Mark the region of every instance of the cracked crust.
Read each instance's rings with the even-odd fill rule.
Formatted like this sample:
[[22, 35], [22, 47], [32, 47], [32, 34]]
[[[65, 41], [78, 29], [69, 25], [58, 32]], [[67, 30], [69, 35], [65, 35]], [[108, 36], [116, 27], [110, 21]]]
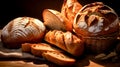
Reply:
[[[75, 56], [79, 56], [83, 53], [84, 49], [84, 41], [80, 39], [76, 36], [74, 35], [70, 32], [64, 32], [56, 30], [52, 30], [54, 31], [49, 31], [50, 32], [46, 33], [45, 37], [45, 41], [47, 41], [47, 42], [52, 44], [62, 49]], [[49, 35], [53, 32], [55, 33], [53, 36]], [[54, 39], [54, 41], [49, 40], [52, 38]], [[57, 32], [55, 32], [55, 31], [56, 31]], [[54, 37], [55, 38], [53, 38], [53, 37]]]

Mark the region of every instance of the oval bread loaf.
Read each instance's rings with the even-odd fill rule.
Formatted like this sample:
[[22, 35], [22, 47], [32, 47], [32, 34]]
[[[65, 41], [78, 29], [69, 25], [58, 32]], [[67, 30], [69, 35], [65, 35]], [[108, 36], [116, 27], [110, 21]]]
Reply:
[[84, 41], [71, 33], [72, 32], [67, 31], [69, 32], [64, 32], [56, 30], [52, 30], [54, 31], [50, 31], [46, 33], [45, 37], [45, 41], [46, 41], [62, 49], [75, 56], [79, 56], [82, 55], [82, 54], [84, 50]]
[[21, 47], [22, 42], [23, 43], [30, 42], [40, 42], [43, 37], [44, 34], [46, 29], [43, 23], [39, 20], [35, 18], [27, 17], [20, 17], [16, 18], [9, 22], [2, 30], [1, 35], [1, 39], [4, 45], [5, 46], [9, 48], [17, 48]]

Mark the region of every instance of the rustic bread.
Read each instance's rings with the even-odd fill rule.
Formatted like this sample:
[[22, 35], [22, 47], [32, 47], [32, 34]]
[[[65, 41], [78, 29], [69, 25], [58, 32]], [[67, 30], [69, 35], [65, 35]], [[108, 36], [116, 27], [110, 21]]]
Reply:
[[43, 37], [45, 33], [46, 28], [45, 27], [43, 23], [38, 19], [30, 17], [20, 17], [16, 18], [9, 22], [2, 30], [1, 35], [1, 39], [3, 43], [3, 45], [9, 48], [17, 48], [21, 47], [22, 42], [23, 43], [30, 42], [40, 42]]
[[52, 44], [62, 49], [75, 56], [79, 56], [82, 55], [82, 54], [84, 50], [84, 41], [71, 33], [72, 32], [64, 32], [56, 30], [52, 30], [54, 31], [50, 31], [46, 33], [45, 37], [45, 41], [47, 41], [47, 42]]
[[46, 60], [47, 58], [47, 60], [59, 65], [65, 66], [69, 66], [74, 64], [76, 60], [73, 58], [69, 57], [62, 53], [58, 52], [50, 51], [46, 51], [48, 52], [44, 52], [42, 55]]
[[86, 5], [82, 7], [76, 15], [74, 20], [73, 27], [74, 31], [76, 34], [77, 35], [80, 37], [82, 37], [85, 41], [86, 45], [84, 46], [86, 46], [88, 50], [86, 51], [91, 51], [95, 53], [99, 53], [103, 52], [108, 51], [112, 48], [111, 47], [115, 46], [114, 44], [116, 43], [118, 34], [119, 32], [119, 20], [118, 16], [114, 10], [110, 7], [101, 2], [96, 2], [94, 3], [86, 4]]
[[49, 9], [45, 9], [43, 12], [43, 18], [45, 26], [49, 29], [53, 29], [51, 30], [55, 29], [57, 30], [61, 30], [65, 31], [66, 29], [64, 21], [60, 12], [56, 10]]
[[64, 0], [62, 5], [61, 12], [62, 15], [66, 25], [68, 31], [72, 31], [73, 29], [73, 25], [72, 27], [74, 19], [74, 18], [77, 13], [82, 7], [82, 5], [76, 0]]
[[68, 65], [66, 66], [74, 64], [75, 63], [75, 59], [68, 56], [67, 56], [63, 50], [59, 49], [56, 47], [49, 45], [51, 44], [43, 43], [35, 43], [37, 44], [33, 43], [35, 44], [29, 43], [26, 43], [22, 44], [22, 51], [25, 52], [30, 52], [34, 55], [38, 57], [42, 57], [46, 59], [47, 60], [59, 65]]
[[48, 44], [44, 43], [38, 43], [40, 44], [35, 44], [31, 46], [31, 53], [36, 56], [42, 57], [42, 53], [48, 51], [60, 52], [58, 51], [61, 51], [52, 47]]

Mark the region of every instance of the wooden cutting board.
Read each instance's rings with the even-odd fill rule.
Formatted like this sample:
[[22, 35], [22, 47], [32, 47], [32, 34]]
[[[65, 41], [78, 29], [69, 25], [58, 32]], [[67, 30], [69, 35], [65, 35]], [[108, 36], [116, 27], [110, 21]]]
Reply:
[[[53, 63], [46, 60], [38, 60], [32, 59], [34, 60], [30, 59], [26, 59], [14, 58], [15, 57], [9, 58], [1, 58], [0, 56], [0, 67], [30, 67], [28, 66], [33, 67], [61, 67], [63, 66], [59, 66]], [[99, 61], [94, 59], [94, 55], [88, 54], [84, 54], [83, 56], [78, 59], [77, 59], [76, 63], [72, 66], [70, 67], [120, 67], [120, 61], [116, 62], [112, 62], [108, 60], [109, 61]], [[2, 45], [1, 40], [0, 38], [0, 45]], [[1, 29], [0, 31], [1, 33]]]

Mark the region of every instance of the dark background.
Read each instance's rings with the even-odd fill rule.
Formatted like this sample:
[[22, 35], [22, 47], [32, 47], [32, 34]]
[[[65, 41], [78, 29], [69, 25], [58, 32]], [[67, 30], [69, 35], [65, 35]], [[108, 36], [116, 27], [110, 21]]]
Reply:
[[[0, 28], [3, 28], [7, 23], [15, 18], [20, 17], [27, 16], [37, 18], [41, 20], [42, 21], [43, 21], [42, 18], [42, 12], [43, 10], [48, 8], [53, 9], [60, 11], [61, 9], [61, 5], [62, 7], [63, 0], [0, 0]], [[107, 5], [113, 8], [120, 17], [120, 2], [119, 4], [118, 0], [77, 0], [83, 5], [84, 5], [88, 3], [99, 1], [101, 1]]]

